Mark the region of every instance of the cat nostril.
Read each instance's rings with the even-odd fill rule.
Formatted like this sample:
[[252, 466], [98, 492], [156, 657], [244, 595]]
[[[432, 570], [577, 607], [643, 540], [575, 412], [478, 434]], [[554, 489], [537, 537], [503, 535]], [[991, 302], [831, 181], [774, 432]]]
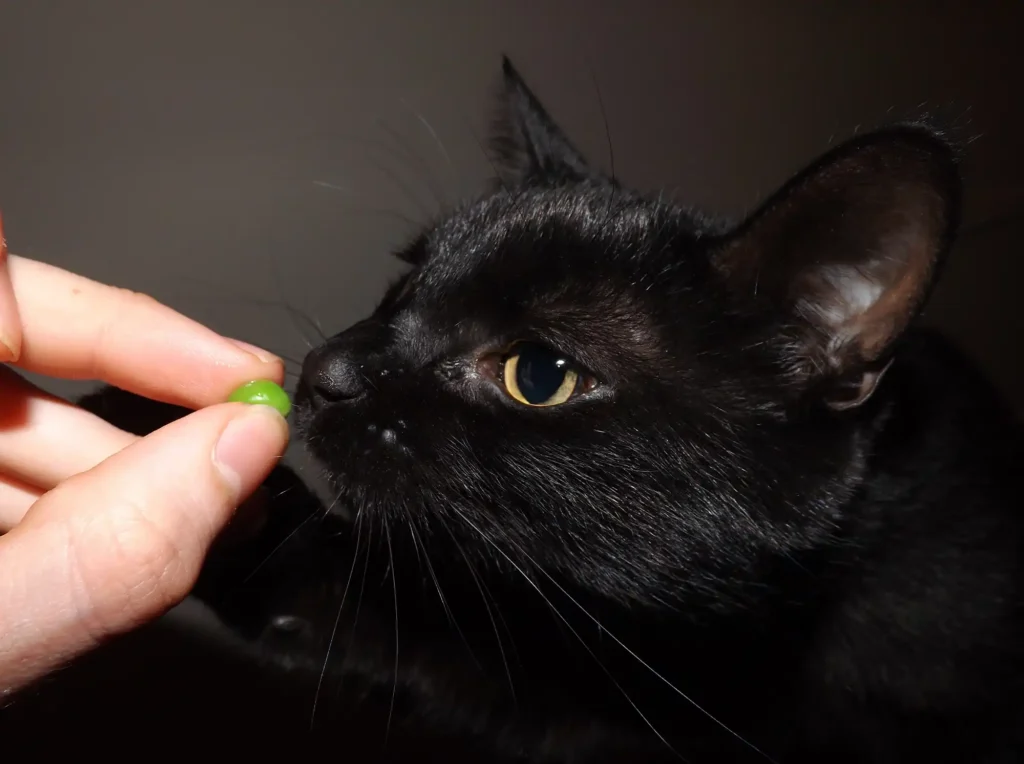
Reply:
[[330, 403], [354, 399], [360, 397], [365, 391], [364, 378], [359, 367], [348, 354], [325, 345], [310, 352], [304, 360], [302, 376], [304, 385], [314, 404], [320, 406]]

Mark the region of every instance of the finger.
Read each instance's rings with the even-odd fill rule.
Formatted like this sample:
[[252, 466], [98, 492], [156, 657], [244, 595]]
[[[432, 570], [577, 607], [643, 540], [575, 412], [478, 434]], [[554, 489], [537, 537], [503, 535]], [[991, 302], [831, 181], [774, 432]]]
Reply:
[[42, 491], [11, 477], [0, 474], [0, 534], [5, 533], [18, 524], [28, 510], [42, 495]]
[[21, 348], [21, 325], [14, 291], [8, 271], [8, 249], [4, 235], [2, 214], [0, 217], [0, 362], [9, 362], [18, 360]]
[[99, 379], [132, 392], [164, 402], [196, 408], [225, 400], [235, 387], [254, 378], [283, 382], [283, 363], [265, 351], [223, 337], [146, 296], [123, 289], [107, 286], [52, 266], [11, 255], [8, 264], [21, 318], [22, 336], [20, 367], [41, 374], [69, 379]]
[[283, 419], [269, 407], [227, 403], [196, 412], [140, 440], [88, 472], [71, 478], [36, 502], [19, 525], [0, 539], [0, 685], [0, 693], [12, 691], [108, 637], [159, 615], [182, 600], [194, 584], [208, 546], [231, 517], [235, 507], [256, 489], [284, 451], [288, 431]]
[[6, 368], [0, 368], [0, 472], [47, 491], [71, 476], [85, 471], [136, 441], [136, 436], [125, 432], [86, 411], [41, 390]]

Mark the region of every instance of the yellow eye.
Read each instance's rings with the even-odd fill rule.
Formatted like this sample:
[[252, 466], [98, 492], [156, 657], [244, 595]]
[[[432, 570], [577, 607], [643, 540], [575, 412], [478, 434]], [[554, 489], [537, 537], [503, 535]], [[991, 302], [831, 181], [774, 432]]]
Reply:
[[504, 362], [503, 373], [504, 386], [513, 399], [525, 405], [537, 407], [554, 406], [565, 403], [587, 383], [573, 367], [570, 361], [556, 352], [538, 344], [523, 344], [516, 347]]

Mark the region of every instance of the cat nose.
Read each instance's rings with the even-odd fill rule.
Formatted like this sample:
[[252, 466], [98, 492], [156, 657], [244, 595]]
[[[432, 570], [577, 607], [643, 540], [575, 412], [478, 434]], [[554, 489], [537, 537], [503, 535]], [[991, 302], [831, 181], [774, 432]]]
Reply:
[[320, 407], [328, 404], [359, 398], [366, 392], [366, 381], [359, 364], [355, 362], [347, 348], [338, 347], [328, 343], [311, 351], [303, 361], [302, 382], [315, 406]]

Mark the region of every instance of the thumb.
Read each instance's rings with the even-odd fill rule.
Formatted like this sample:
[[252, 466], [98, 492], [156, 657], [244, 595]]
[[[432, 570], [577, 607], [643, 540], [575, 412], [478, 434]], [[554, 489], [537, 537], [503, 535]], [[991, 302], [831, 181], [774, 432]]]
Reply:
[[86, 472], [69, 479], [39, 499], [19, 526], [0, 539], [0, 692], [10, 692], [112, 635], [129, 629], [159, 615], [182, 600], [194, 585], [208, 548], [238, 506], [265, 478], [285, 449], [288, 433], [284, 419], [272, 408], [231, 403], [206, 408], [177, 421], [136, 442]]

